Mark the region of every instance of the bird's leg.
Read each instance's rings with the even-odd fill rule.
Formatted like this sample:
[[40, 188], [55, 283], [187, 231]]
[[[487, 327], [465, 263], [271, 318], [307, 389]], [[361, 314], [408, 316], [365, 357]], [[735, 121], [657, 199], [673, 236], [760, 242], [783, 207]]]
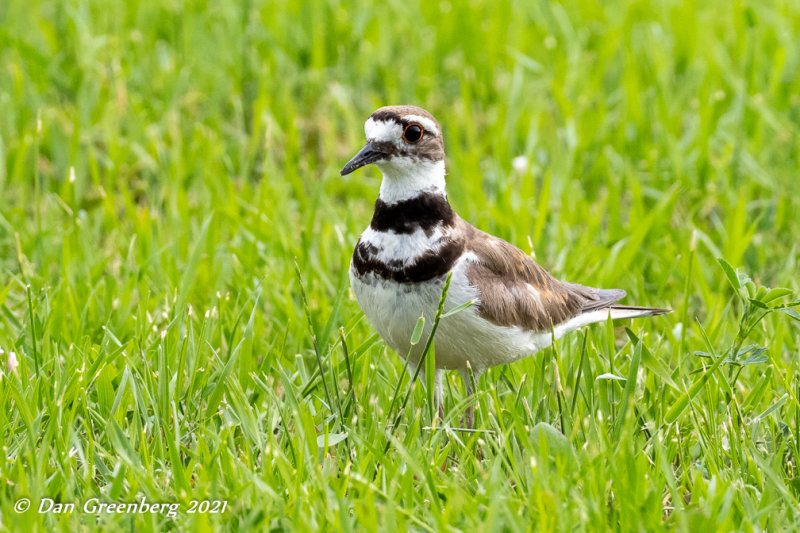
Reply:
[[460, 369], [459, 372], [465, 385], [466, 396], [470, 401], [465, 411], [465, 415], [464, 424], [466, 429], [474, 429], [474, 405], [471, 397], [474, 392], [473, 380], [476, 384], [481, 372], [472, 368], [468, 365], [466, 368]]
[[474, 429], [474, 405], [471, 397], [473, 393], [471, 381], [468, 376], [466, 380], [465, 379], [466, 394], [470, 402], [466, 408], [465, 413], [465, 425], [467, 429]]
[[434, 376], [434, 396], [435, 404], [438, 408], [438, 416], [441, 422], [444, 422], [443, 390], [443, 377], [444, 371], [440, 369], [436, 369]]
[[[440, 421], [444, 422], [443, 389], [443, 380], [444, 370], [440, 369], [436, 369], [434, 375], [434, 401], [437, 413]], [[427, 385], [425, 369], [421, 367], [418, 377], [423, 387], [427, 392]], [[409, 362], [407, 365], [407, 370], [410, 376], [413, 376], [416, 369], [416, 363]]]

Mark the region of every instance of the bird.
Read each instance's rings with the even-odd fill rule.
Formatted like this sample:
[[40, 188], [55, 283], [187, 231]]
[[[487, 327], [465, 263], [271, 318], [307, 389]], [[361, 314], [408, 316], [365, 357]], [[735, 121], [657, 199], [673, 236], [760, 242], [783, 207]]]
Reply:
[[[661, 315], [671, 310], [617, 304], [627, 293], [621, 289], [600, 289], [556, 279], [521, 249], [468, 223], [453, 210], [445, 190], [445, 154], [442, 129], [432, 114], [417, 106], [397, 105], [378, 108], [365, 122], [366, 145], [340, 170], [343, 177], [366, 165], [375, 164], [383, 175], [371, 222], [358, 239], [350, 262], [349, 273], [352, 291], [364, 315], [390, 348], [406, 359], [407, 370], [413, 376], [419, 362], [448, 276], [450, 281], [443, 312], [465, 306], [462, 310], [440, 319], [434, 339], [434, 399], [440, 419], [444, 420], [442, 381], [444, 371], [457, 370], [464, 382], [467, 398], [473, 394], [473, 385], [489, 367], [512, 363], [538, 353], [569, 332], [596, 322]], [[421, 341], [412, 344], [412, 335], [420, 317], [426, 317]], [[464, 422], [468, 430], [473, 428], [474, 414], [472, 403], [465, 409]], [[424, 369], [418, 376], [426, 384]]]

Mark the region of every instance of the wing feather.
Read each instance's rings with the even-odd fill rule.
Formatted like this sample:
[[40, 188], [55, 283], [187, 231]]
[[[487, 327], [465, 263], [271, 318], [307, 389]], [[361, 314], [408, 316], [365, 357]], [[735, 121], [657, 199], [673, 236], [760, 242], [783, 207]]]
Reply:
[[495, 324], [509, 327], [518, 326], [527, 330], [544, 331], [581, 314], [608, 308], [627, 294], [622, 289], [599, 289], [557, 280], [527, 254], [505, 241], [477, 229], [460, 219], [459, 223], [468, 235], [467, 244], [468, 251], [474, 253], [474, 260], [468, 267], [467, 276], [471, 284], [479, 289], [480, 297], [478, 311], [482, 317]]

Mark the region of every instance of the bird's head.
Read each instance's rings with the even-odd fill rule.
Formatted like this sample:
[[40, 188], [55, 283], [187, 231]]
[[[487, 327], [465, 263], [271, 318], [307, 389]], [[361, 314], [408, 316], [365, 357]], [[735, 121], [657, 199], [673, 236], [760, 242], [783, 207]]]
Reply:
[[387, 200], [397, 200], [413, 195], [415, 191], [430, 189], [444, 189], [444, 149], [441, 129], [435, 118], [424, 109], [414, 106], [403, 105], [382, 107], [373, 112], [365, 124], [367, 143], [361, 151], [349, 161], [341, 171], [341, 175], [346, 175], [368, 164], [376, 164], [384, 176], [381, 192], [381, 196], [391, 196]]

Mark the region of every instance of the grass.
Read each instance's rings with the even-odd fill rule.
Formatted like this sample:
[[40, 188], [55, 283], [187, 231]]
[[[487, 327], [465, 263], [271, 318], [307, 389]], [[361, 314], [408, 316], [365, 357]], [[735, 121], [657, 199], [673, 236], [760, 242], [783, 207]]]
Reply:
[[[0, 527], [4, 530], [472, 530], [605, 531], [790, 530], [799, 522], [800, 330], [790, 307], [766, 312], [797, 297], [800, 230], [800, 10], [795, 2], [487, 2], [387, 2], [357, 6], [340, 2], [14, 1], [0, 3], [0, 397], [1, 462]], [[368, 222], [381, 178], [374, 167], [341, 178], [337, 171], [363, 144], [362, 123], [375, 107], [393, 103], [418, 103], [438, 116], [445, 133], [450, 201], [465, 219], [518, 245], [563, 279], [628, 290], [626, 302], [671, 307], [675, 312], [655, 319], [593, 326], [562, 339], [555, 348], [513, 365], [492, 369], [478, 381], [475, 433], [441, 429], [418, 382], [400, 411], [409, 386], [402, 361], [374, 334], [349, 291], [346, 267], [357, 236]], [[92, 498], [105, 502], [176, 502], [179, 515], [83, 513], [80, 506]], [[457, 375], [447, 375], [445, 427], [458, 427], [468, 400]], [[188, 513], [190, 500], [227, 500], [225, 513]], [[35, 513], [42, 498], [80, 505], [72, 514]], [[19, 498], [30, 498], [33, 510], [14, 512]], [[787, 287], [777, 299], [758, 287]]]

